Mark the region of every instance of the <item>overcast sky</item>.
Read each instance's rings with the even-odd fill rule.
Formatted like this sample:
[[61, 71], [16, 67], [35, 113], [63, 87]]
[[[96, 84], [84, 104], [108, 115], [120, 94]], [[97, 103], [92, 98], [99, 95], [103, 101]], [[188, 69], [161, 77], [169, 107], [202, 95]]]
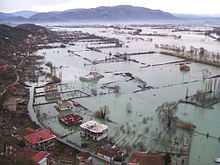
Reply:
[[153, 9], [160, 9], [168, 12], [175, 13], [199, 14], [206, 14], [211, 15], [220, 14], [220, 0], [0, 0], [0, 6], [1, 12], [12, 12], [22, 10], [31, 10], [43, 12], [50, 11], [60, 11], [68, 9], [79, 8], [91, 8], [99, 6], [103, 6], [126, 5], [124, 4], [129, 5], [141, 6]]

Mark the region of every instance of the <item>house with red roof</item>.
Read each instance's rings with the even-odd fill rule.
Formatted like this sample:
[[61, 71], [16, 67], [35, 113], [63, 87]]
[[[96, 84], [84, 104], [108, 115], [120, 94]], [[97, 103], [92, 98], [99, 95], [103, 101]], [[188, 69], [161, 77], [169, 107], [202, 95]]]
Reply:
[[55, 140], [56, 136], [53, 134], [51, 130], [47, 129], [37, 129], [30, 132], [30, 130], [28, 134], [24, 136], [25, 144], [31, 148], [35, 150], [48, 150], [52, 149], [55, 144]]
[[48, 165], [49, 163], [49, 162], [48, 158], [50, 154], [49, 153], [45, 151], [35, 152], [31, 150], [27, 150], [26, 148], [26, 150], [22, 150], [17, 152], [16, 155], [16, 157], [22, 159], [31, 160], [34, 164], [39, 165]]
[[49, 153], [44, 151], [41, 151], [37, 153], [32, 156], [31, 159], [35, 162], [40, 165], [47, 165], [48, 163], [48, 159]]
[[9, 66], [8, 64], [0, 64], [0, 73], [6, 72], [8, 70]]
[[80, 116], [75, 114], [68, 114], [68, 115], [60, 117], [59, 116], [59, 121], [63, 124], [67, 126], [71, 126], [81, 124], [83, 120], [84, 119]]
[[165, 155], [158, 153], [152, 153], [140, 152], [136, 152], [134, 153], [133, 153], [128, 163], [128, 165], [171, 165], [171, 162], [166, 161]]
[[12, 84], [14, 85], [9, 85], [8, 88], [7, 88], [9, 92], [16, 94], [17, 89], [16, 85]]

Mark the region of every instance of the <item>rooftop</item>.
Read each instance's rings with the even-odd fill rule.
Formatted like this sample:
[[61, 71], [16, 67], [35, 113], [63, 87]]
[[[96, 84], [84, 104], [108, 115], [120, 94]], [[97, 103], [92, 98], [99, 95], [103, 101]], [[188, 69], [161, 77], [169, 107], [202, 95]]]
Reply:
[[110, 157], [115, 157], [119, 156], [120, 157], [124, 155], [126, 153], [124, 152], [118, 147], [114, 146], [110, 146], [106, 145], [106, 146], [99, 147], [97, 150], [97, 153]]
[[39, 162], [43, 159], [49, 156], [49, 153], [44, 151], [41, 151], [36, 153], [31, 157], [31, 161], [32, 160], [35, 162]]
[[31, 150], [27, 149], [22, 150], [17, 151], [17, 152], [16, 154], [18, 158], [27, 159], [34, 161], [35, 163], [39, 163], [42, 159], [47, 158], [49, 155], [49, 153], [45, 151], [35, 152]]
[[57, 90], [57, 85], [55, 84], [51, 84], [46, 86], [45, 87], [45, 91], [47, 92]]
[[74, 114], [70, 114], [59, 118], [59, 120], [63, 123], [67, 125], [75, 125], [81, 123], [81, 122], [83, 118], [81, 116]]
[[50, 140], [56, 138], [56, 136], [48, 129], [38, 129], [36, 130], [32, 133], [28, 134], [25, 136], [24, 137], [25, 140], [29, 143], [33, 145], [39, 143]]
[[73, 105], [72, 101], [62, 101], [60, 104], [60, 105], [65, 107], [69, 106], [72, 107]]
[[137, 152], [133, 153], [129, 161], [128, 165], [164, 165], [164, 159], [163, 155], [155, 153], [150, 153], [140, 152]]
[[80, 125], [81, 128], [89, 130], [90, 132], [97, 133], [101, 133], [109, 128], [107, 127], [109, 126], [102, 124], [101, 124], [93, 120], [89, 121]]

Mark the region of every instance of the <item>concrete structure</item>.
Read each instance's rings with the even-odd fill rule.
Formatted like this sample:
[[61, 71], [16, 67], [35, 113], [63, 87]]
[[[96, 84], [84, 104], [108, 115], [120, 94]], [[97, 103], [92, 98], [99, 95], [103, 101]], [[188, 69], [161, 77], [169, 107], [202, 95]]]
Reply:
[[83, 137], [89, 138], [96, 141], [99, 141], [107, 137], [108, 128], [109, 127], [103, 124], [97, 123], [96, 121], [92, 120], [90, 121], [89, 121], [80, 125], [80, 135]]
[[64, 111], [69, 110], [74, 108], [73, 102], [71, 101], [63, 101], [59, 100], [58, 103], [58, 107], [59, 111]]
[[104, 158], [107, 162], [111, 162], [116, 161], [121, 162], [123, 161], [126, 154], [126, 152], [122, 151], [121, 148], [117, 147], [118, 146], [104, 145], [106, 146], [99, 147], [96, 152], [98, 156], [100, 156]]
[[0, 64], [0, 73], [6, 72], [8, 70], [9, 66], [8, 64]]

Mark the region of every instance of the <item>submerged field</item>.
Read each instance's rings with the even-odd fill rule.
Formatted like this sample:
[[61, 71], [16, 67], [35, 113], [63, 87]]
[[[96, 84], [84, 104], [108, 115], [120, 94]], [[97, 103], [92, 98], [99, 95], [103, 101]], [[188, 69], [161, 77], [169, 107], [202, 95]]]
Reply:
[[[204, 89], [209, 81], [203, 80], [204, 72], [209, 77], [220, 74], [220, 68], [203, 64], [191, 62], [186, 62], [190, 67], [190, 72], [181, 72], [178, 65], [183, 62], [183, 59], [176, 57], [161, 54], [154, 48], [154, 44], [166, 43], [184, 46], [188, 48], [192, 45], [195, 47], [203, 47], [208, 50], [216, 52], [220, 51], [220, 43], [199, 33], [187, 32], [171, 32], [171, 30], [163, 29], [142, 28], [143, 32], [148, 33], [162, 33], [180, 35], [183, 37], [178, 40], [172, 37], [144, 36], [136, 36], [128, 34], [128, 30], [120, 30], [100, 28], [54, 28], [54, 30], [61, 31], [61, 30], [74, 31], [80, 30], [101, 36], [113, 37], [123, 41], [124, 45], [119, 48], [100, 48], [101, 52], [92, 51], [87, 48], [89, 46], [100, 46], [96, 44], [88, 42], [73, 42], [75, 45], [66, 45], [66, 48], [46, 49], [40, 50], [36, 53], [40, 55], [45, 54], [45, 62], [51, 62], [56, 68], [57, 75], [62, 75], [62, 82], [58, 87], [58, 91], [63, 92], [60, 96], [64, 99], [71, 99], [74, 94], [70, 91], [77, 89], [82, 91], [90, 95], [92, 89], [97, 91], [97, 96], [73, 99], [88, 109], [76, 108], [64, 113], [71, 113], [71, 111], [84, 117], [84, 121], [95, 119], [109, 126], [109, 136], [115, 144], [121, 147], [130, 147], [132, 151], [142, 150], [147, 151], [173, 152], [178, 153], [182, 147], [188, 145], [191, 147], [189, 161], [189, 165], [212, 165], [214, 159], [220, 155], [220, 144], [218, 139], [201, 135], [196, 132], [207, 134], [216, 137], [220, 137], [220, 121], [218, 116], [220, 115], [220, 103], [216, 104], [209, 108], [203, 108], [187, 104], [179, 103], [177, 109], [176, 116], [181, 120], [192, 123], [197, 127], [192, 135], [187, 130], [181, 129], [177, 129], [171, 136], [167, 135], [158, 119], [158, 113], [156, 109], [163, 104], [167, 102], [177, 102], [186, 97], [187, 90], [190, 96], [195, 94], [199, 90]], [[86, 142], [80, 138], [79, 127], [67, 127], [62, 125], [58, 120], [58, 116], [62, 114], [55, 109], [55, 103], [52, 104], [40, 105], [34, 107], [43, 125], [50, 128], [65, 141], [78, 146]], [[132, 55], [130, 57], [131, 61], [115, 62], [104, 62], [94, 65], [88, 61], [103, 60], [111, 54], [124, 53], [149, 52], [147, 51], [156, 51], [150, 54]], [[96, 71], [105, 76], [97, 82], [80, 82], [79, 77], [87, 74], [91, 71]], [[108, 121], [99, 120], [94, 116], [95, 112], [105, 105], [108, 106], [109, 112], [108, 117]], [[44, 96], [35, 98], [35, 104], [47, 102]], [[112, 93], [109, 87], [120, 86], [119, 93]], [[143, 83], [144, 81], [149, 88], [141, 90], [139, 86]], [[131, 79], [123, 73], [130, 73], [138, 79]], [[174, 138], [180, 145], [173, 145]], [[37, 92], [44, 92], [44, 88], [39, 88]], [[175, 161], [180, 161], [181, 157], [174, 157]], [[48, 67], [44, 66], [45, 70], [49, 72]], [[215, 81], [220, 82], [217, 77]], [[101, 46], [108, 46], [108, 43]], [[151, 38], [152, 42], [148, 39]], [[73, 54], [69, 50], [74, 52]]]

